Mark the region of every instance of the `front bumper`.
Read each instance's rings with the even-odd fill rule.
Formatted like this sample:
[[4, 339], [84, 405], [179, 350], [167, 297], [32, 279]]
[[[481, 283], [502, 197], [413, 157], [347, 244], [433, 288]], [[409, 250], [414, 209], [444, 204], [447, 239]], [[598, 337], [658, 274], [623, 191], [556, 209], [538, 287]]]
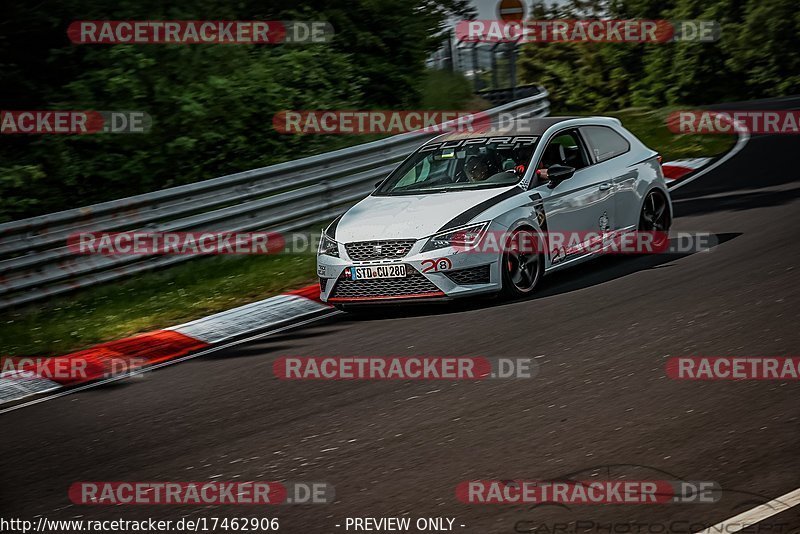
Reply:
[[[364, 261], [354, 261], [348, 256], [346, 244], [339, 244], [339, 257], [317, 255], [317, 270], [320, 280], [321, 298], [324, 302], [348, 304], [368, 303], [373, 304], [434, 299], [441, 300], [498, 291], [501, 287], [501, 277], [498, 254], [460, 250], [450, 247], [424, 252], [420, 251], [428, 239], [416, 241], [406, 256], [400, 258]], [[407, 275], [403, 278], [352, 280], [349, 267], [372, 265], [387, 265], [400, 263], [407, 265]]]

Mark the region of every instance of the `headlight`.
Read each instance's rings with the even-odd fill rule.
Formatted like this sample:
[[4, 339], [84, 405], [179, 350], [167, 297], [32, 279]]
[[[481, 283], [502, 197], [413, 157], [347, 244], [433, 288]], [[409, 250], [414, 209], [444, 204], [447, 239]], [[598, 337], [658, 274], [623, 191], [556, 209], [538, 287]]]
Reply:
[[339, 257], [338, 244], [336, 241], [331, 238], [323, 231], [320, 241], [320, 245], [318, 250], [318, 254], [326, 255], [334, 257]]
[[464, 250], [472, 248], [478, 244], [483, 236], [490, 222], [488, 221], [458, 228], [437, 234], [431, 237], [421, 251], [424, 252], [452, 246]]

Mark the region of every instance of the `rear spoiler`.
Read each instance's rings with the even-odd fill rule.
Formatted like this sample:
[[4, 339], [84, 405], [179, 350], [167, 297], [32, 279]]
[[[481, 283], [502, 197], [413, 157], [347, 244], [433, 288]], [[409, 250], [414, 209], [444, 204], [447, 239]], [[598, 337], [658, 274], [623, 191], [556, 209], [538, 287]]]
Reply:
[[622, 124], [621, 120], [615, 117], [607, 116], [593, 116], [588, 118], [602, 119], [609, 120], [620, 126], [622, 126]]

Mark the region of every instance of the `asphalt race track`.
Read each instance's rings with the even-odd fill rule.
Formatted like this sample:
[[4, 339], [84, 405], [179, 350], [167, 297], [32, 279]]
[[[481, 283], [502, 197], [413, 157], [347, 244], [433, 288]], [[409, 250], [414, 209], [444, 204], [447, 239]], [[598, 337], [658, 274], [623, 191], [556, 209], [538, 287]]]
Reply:
[[[529, 300], [428, 307], [359, 318], [337, 314], [307, 327], [270, 336], [112, 385], [88, 390], [3, 414], [0, 508], [4, 517], [90, 518], [279, 517], [282, 533], [343, 532], [346, 517], [452, 517], [460, 533], [550, 532], [553, 524], [580, 520], [619, 525], [630, 522], [667, 525], [640, 532], [688, 532], [691, 525], [707, 527], [800, 487], [800, 382], [674, 382], [663, 370], [669, 356], [795, 356], [800, 345], [799, 289], [800, 138], [789, 136], [754, 136], [736, 157], [674, 193], [675, 230], [715, 232], [721, 243], [710, 252], [677, 256], [607, 257], [546, 279], [538, 294]], [[455, 499], [455, 485], [469, 479], [546, 479], [577, 475], [578, 480], [599, 476], [717, 481], [724, 496], [715, 504], [555, 506], [467, 505]], [[336, 501], [329, 505], [264, 507], [74, 506], [66, 494], [73, 481], [214, 480], [286, 480], [327, 481], [336, 487]], [[286, 382], [272, 377], [273, 359], [282, 356], [399, 355], [535, 357], [540, 369], [534, 379], [469, 382]], [[800, 527], [800, 506], [761, 523], [780, 533]]]

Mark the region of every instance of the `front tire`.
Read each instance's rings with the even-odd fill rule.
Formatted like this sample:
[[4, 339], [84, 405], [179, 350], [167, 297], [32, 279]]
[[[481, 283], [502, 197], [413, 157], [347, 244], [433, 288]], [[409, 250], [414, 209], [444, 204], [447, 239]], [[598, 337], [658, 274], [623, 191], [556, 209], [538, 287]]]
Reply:
[[501, 261], [502, 283], [502, 295], [511, 298], [519, 298], [532, 294], [542, 277], [544, 270], [544, 256], [540, 251], [542, 250], [541, 243], [536, 233], [527, 229], [521, 229], [514, 232], [506, 245]]

